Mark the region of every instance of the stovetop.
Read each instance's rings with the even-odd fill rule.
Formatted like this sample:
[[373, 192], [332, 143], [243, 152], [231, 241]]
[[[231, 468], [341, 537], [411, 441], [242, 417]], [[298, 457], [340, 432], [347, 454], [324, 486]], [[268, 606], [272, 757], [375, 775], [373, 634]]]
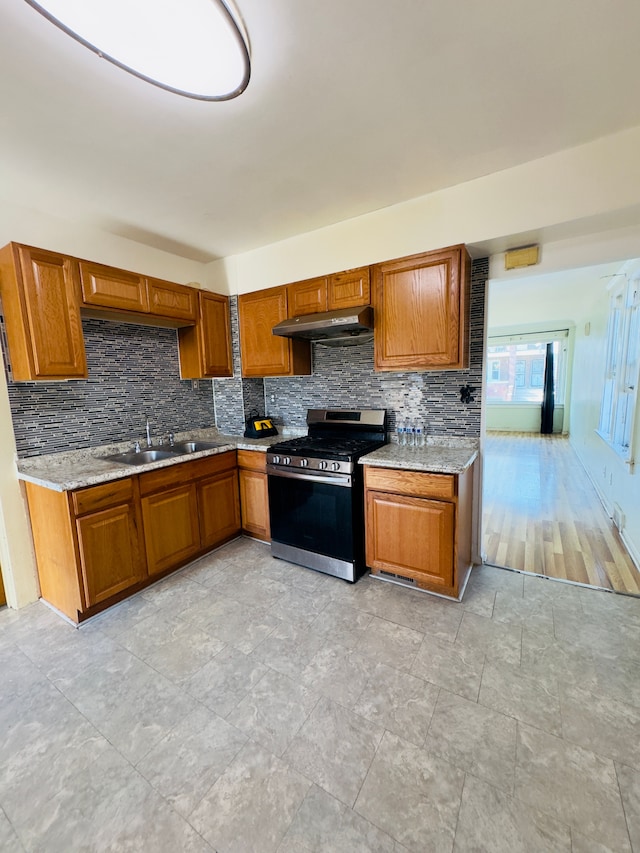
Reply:
[[269, 453], [281, 454], [282, 453], [319, 459], [337, 459], [353, 461], [362, 455], [383, 445], [385, 441], [353, 438], [337, 438], [321, 436], [312, 436], [306, 435], [269, 446]]

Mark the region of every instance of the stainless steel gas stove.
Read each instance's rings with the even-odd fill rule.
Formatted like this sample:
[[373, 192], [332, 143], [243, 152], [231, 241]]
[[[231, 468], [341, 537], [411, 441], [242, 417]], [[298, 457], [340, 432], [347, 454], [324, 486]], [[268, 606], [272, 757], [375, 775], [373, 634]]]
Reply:
[[356, 410], [312, 409], [307, 412], [308, 435], [271, 445], [267, 453], [267, 465], [271, 530], [271, 549], [274, 556], [354, 582], [365, 571], [363, 487], [362, 468], [356, 463], [361, 456], [383, 445], [386, 441], [386, 410]]

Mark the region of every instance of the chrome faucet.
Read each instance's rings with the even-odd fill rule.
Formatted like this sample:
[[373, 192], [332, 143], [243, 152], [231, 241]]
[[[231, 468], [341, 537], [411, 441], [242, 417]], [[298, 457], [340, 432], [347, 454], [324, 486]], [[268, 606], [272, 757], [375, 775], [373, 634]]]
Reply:
[[152, 448], [152, 441], [151, 434], [150, 421], [148, 417], [146, 417], [145, 427], [146, 431], [146, 443], [148, 448]]

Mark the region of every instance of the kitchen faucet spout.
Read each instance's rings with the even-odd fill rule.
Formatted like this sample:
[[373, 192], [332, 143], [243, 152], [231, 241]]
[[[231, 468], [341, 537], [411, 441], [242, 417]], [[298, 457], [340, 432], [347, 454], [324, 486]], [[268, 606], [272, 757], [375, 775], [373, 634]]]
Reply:
[[152, 447], [152, 442], [150, 425], [150, 421], [148, 417], [146, 417], [145, 425], [146, 433], [146, 439], [147, 447], [150, 448]]

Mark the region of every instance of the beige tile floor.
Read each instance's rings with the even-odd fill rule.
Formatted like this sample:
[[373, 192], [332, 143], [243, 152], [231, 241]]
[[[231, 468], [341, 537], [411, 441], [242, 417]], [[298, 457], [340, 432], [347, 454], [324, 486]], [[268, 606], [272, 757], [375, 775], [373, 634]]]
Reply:
[[265, 545], [240, 539], [75, 630], [39, 602], [19, 612], [0, 611], [0, 850], [71, 853], [78, 851], [152, 851], [156, 853], [317, 853], [474, 851], [598, 853], [640, 851], [640, 600], [487, 567], [475, 570], [462, 605], [365, 578], [354, 586], [271, 558]]

